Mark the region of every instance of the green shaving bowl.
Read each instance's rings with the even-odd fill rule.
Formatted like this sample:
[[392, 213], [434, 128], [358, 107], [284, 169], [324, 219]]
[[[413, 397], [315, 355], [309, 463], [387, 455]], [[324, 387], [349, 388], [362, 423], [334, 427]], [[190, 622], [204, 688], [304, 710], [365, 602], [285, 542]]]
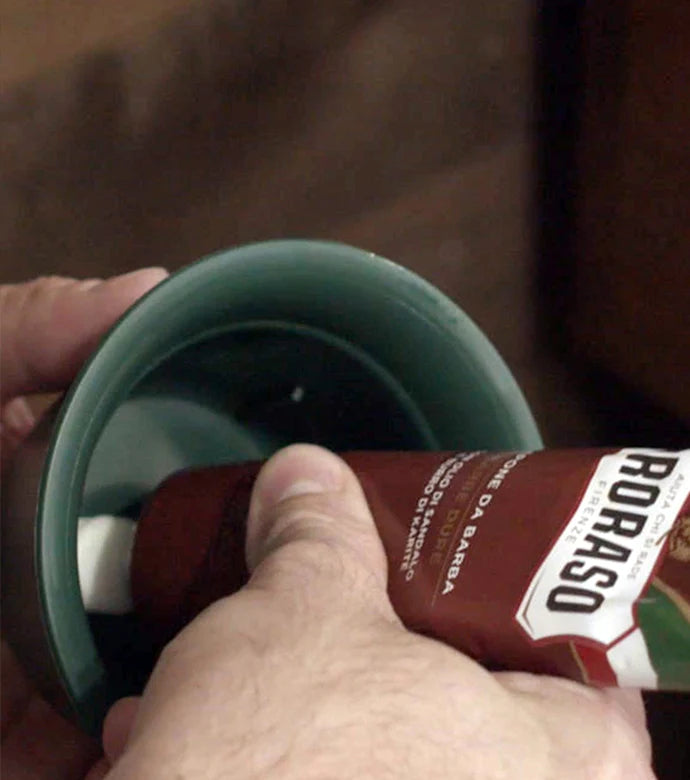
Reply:
[[186, 467], [263, 458], [290, 442], [309, 441], [340, 451], [358, 449], [414, 450], [539, 449], [542, 444], [534, 419], [516, 382], [489, 341], [455, 304], [411, 271], [364, 251], [331, 242], [285, 240], [244, 246], [211, 256], [177, 272], [133, 306], [108, 333], [54, 413], [41, 423], [14, 460], [3, 489], [2, 554], [3, 624], [18, 656], [46, 696], [90, 732], [98, 733], [106, 710], [117, 697], [140, 690], [153, 663], [133, 617], [99, 618], [86, 615], [80, 596], [76, 551], [77, 518], [82, 515], [131, 512], [168, 474]]

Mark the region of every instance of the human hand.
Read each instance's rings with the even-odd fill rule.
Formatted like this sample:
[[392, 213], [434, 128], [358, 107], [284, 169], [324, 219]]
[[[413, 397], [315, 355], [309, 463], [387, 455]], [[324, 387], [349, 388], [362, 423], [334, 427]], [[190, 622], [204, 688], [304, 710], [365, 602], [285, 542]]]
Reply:
[[386, 593], [386, 558], [361, 489], [351, 470], [336, 456], [312, 446], [298, 445], [281, 452], [266, 465], [257, 479], [250, 510], [246, 551], [253, 577], [243, 590], [210, 606], [165, 648], [141, 699], [126, 699], [115, 705], [105, 722], [104, 741], [115, 765], [108, 779], [205, 778], [464, 778], [651, 778], [650, 746], [639, 692], [591, 689], [566, 680], [518, 673], [491, 674], [469, 658], [439, 642], [408, 632], [396, 618]]
[[[2, 454], [3, 465], [34, 424], [33, 414], [25, 395], [62, 390], [68, 385], [104, 333], [131, 304], [167, 275], [162, 269], [150, 268], [102, 282], [98, 280], [80, 281], [54, 277], [41, 279], [23, 284], [0, 286], [0, 394]], [[62, 780], [80, 779], [101, 753], [98, 745], [62, 718], [43, 701], [24, 674], [8, 645], [2, 641], [2, 776], [8, 780], [15, 778]]]

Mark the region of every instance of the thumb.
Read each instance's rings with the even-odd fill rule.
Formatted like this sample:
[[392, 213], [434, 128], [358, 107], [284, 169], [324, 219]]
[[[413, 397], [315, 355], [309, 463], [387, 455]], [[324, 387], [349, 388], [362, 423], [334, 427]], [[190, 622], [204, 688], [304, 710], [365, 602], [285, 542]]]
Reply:
[[344, 608], [344, 604], [363, 606], [397, 622], [387, 594], [387, 564], [383, 547], [362, 489], [355, 475], [346, 463], [332, 453], [316, 446], [300, 444], [288, 447], [269, 460], [257, 477], [250, 505], [247, 532], [247, 561], [252, 575], [249, 587], [265, 589], [275, 593], [290, 594], [301, 602], [321, 605], [330, 612]]

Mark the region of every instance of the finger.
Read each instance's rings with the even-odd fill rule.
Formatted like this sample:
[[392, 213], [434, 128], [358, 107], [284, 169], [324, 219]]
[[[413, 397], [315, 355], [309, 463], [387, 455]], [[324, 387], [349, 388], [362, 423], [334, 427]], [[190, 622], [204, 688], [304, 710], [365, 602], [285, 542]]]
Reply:
[[102, 758], [90, 769], [84, 780], [104, 780], [107, 776], [111, 769], [111, 764], [106, 758]]
[[17, 397], [7, 403], [2, 410], [2, 428], [3, 432], [21, 439], [30, 432], [35, 423], [35, 418], [34, 414], [25, 398]]
[[111, 764], [115, 763], [124, 751], [140, 704], [140, 697], [128, 697], [118, 700], [109, 711], [104, 722], [102, 741], [105, 755]]
[[62, 389], [70, 383], [84, 361], [107, 330], [130, 305], [166, 277], [167, 271], [159, 268], [148, 268], [105, 281], [94, 280], [80, 281], [49, 276], [25, 284], [5, 285], [0, 288], [0, 333], [2, 340], [0, 357], [1, 400], [6, 401], [18, 395]]
[[619, 776], [634, 778], [653, 778], [650, 768], [651, 756], [651, 742], [646, 727], [644, 711], [639, 692], [610, 689], [600, 690], [563, 679], [519, 673], [500, 673], [495, 675], [500, 682], [519, 697], [520, 701], [534, 713], [550, 735], [557, 752], [571, 764], [591, 768], [587, 776], [597, 776], [597, 767], [624, 762], [627, 771]]
[[1, 646], [0, 678], [2, 695], [0, 699], [0, 735], [4, 741], [5, 735], [12, 724], [21, 718], [34, 692], [9, 645], [3, 639]]
[[618, 710], [631, 726], [639, 735], [643, 739], [648, 743], [648, 749], [651, 757], [651, 745], [647, 728], [646, 712], [643, 699], [640, 691], [635, 689], [626, 689], [608, 688], [601, 691], [602, 695], [609, 701], [612, 706]]
[[27, 679], [9, 646], [2, 641], [2, 663], [0, 668], [2, 680], [2, 758], [0, 776], [10, 778], [29, 778], [57, 780], [81, 777], [97, 758], [100, 752], [98, 745], [74, 726], [59, 716], [37, 693]]
[[310, 445], [292, 445], [274, 456], [264, 467], [257, 478], [250, 505], [247, 533], [247, 559], [252, 576], [250, 587], [317, 598], [331, 611], [342, 607], [342, 601], [356, 599], [395, 620], [386, 591], [387, 567], [384, 551], [360, 484], [350, 468], [339, 458], [326, 450]]
[[538, 698], [579, 701], [587, 702], [590, 706], [604, 708], [629, 725], [642, 742], [646, 743], [649, 754], [652, 755], [646, 723], [646, 714], [640, 690], [612, 688], [599, 689], [583, 685], [569, 680], [533, 675], [517, 672], [501, 672], [494, 675], [509, 689]]
[[35, 423], [35, 417], [25, 398], [17, 397], [5, 404], [0, 413], [0, 457], [4, 465], [6, 460], [33, 428]]

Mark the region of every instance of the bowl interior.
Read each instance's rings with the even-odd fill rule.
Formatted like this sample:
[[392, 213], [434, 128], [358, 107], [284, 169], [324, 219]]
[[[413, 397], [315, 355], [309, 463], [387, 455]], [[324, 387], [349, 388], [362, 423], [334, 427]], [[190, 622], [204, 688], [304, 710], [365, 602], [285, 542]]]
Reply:
[[[110, 513], [135, 517], [142, 501], [166, 476], [182, 468], [265, 458], [289, 442], [308, 441], [342, 451], [361, 449], [405, 450], [435, 448], [437, 441], [419, 410], [401, 385], [368, 355], [333, 335], [290, 323], [258, 322], [212, 331], [176, 352], [145, 376], [115, 410], [98, 440], [89, 463], [80, 512], [82, 516]], [[89, 624], [116, 696], [138, 693], [149, 674], [156, 655], [134, 617], [90, 615]]]
[[85, 727], [96, 730], [110, 701], [141, 686], [153, 660], [133, 618], [86, 618], [81, 602], [76, 569], [76, 519], [80, 514], [136, 512], [137, 503], [167, 475], [183, 467], [266, 457], [278, 447], [294, 441], [311, 441], [336, 449], [533, 449], [542, 445], [537, 428], [520, 391], [499, 356], [473, 323], [443, 295], [413, 274], [389, 262], [346, 246], [314, 242], [288, 241], [256, 245], [217, 255], [180, 271], [141, 301], [116, 325], [82, 373], [64, 403], [47, 458], [39, 506], [38, 568], [42, 601], [52, 649], [62, 680]]
[[108, 420], [89, 461], [81, 510], [82, 515], [122, 512], [145, 497], [164, 477], [180, 468], [263, 458], [293, 441], [308, 441], [342, 451], [357, 449], [416, 449], [437, 447], [437, 440], [419, 409], [400, 383], [370, 356], [335, 336], [313, 328], [282, 322], [253, 322], [212, 331], [174, 353], [138, 382]]

